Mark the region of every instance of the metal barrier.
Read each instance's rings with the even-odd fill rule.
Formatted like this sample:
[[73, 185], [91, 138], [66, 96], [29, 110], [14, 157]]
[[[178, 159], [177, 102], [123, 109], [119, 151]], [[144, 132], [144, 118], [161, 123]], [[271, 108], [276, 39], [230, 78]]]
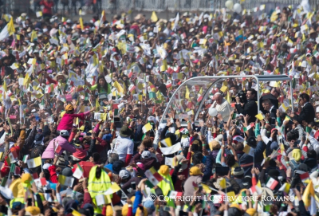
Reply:
[[[204, 11], [211, 12], [217, 9], [225, 8], [225, 4], [226, 0], [112, 0], [114, 1], [106, 0], [100, 0], [101, 4], [101, 8], [108, 11], [113, 14], [123, 12], [127, 12], [129, 9], [135, 12], [149, 12], [153, 11], [160, 12], [183, 12], [187, 11], [194, 12], [200, 12]], [[300, 4], [300, 0], [233, 0], [234, 4], [241, 2], [242, 8], [247, 10], [251, 10], [251, 14], [253, 14], [253, 9], [265, 3], [265, 11], [263, 12], [269, 13], [273, 9], [278, 6], [281, 8], [285, 6], [292, 5], [294, 8]], [[24, 12], [28, 13], [34, 10], [33, 2], [38, 0], [0, 0], [4, 3], [2, 7], [0, 7], [2, 12], [10, 13], [14, 11]], [[319, 0], [309, 0], [311, 7], [315, 9], [319, 10]], [[71, 1], [77, 1], [77, 6], [79, 6], [81, 2], [90, 2], [90, 0], [69, 0], [69, 8], [71, 9], [72, 5]], [[62, 11], [62, 7], [61, 0], [52, 0], [55, 2], [59, 2], [56, 8], [58, 11]]]
[[[157, 11], [161, 12], [168, 11], [213, 11], [216, 9], [224, 8], [226, 0], [171, 0], [116, 0], [113, 8], [117, 11], [127, 11], [131, 9], [139, 11]], [[265, 3], [265, 12], [268, 12], [278, 6], [281, 7], [291, 5], [295, 7], [300, 4], [300, 0], [247, 0], [243, 1], [239, 0], [233, 0], [234, 4], [241, 2], [242, 8], [246, 9], [251, 10]], [[319, 10], [319, 0], [309, 0], [312, 7]], [[107, 0], [103, 0], [102, 7], [105, 8], [110, 8], [110, 2]]]

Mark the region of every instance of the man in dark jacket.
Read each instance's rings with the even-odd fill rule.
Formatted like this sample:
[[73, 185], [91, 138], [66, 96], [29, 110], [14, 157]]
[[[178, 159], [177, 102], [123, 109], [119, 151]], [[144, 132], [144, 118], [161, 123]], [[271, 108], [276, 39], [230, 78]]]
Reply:
[[237, 113], [241, 114], [246, 115], [248, 114], [250, 117], [248, 121], [248, 123], [255, 122], [257, 113], [258, 113], [258, 107], [256, 103], [257, 92], [253, 89], [249, 89], [246, 94], [247, 102], [245, 103], [241, 103], [239, 97], [236, 97], [236, 105]]
[[[310, 99], [309, 95], [305, 93], [300, 94], [299, 103], [302, 107], [302, 109], [298, 117], [299, 118], [299, 122], [306, 121], [308, 123], [310, 123], [314, 121], [315, 115], [315, 111], [313, 105], [309, 103]], [[291, 117], [295, 116], [294, 115], [293, 113]]]
[[262, 107], [263, 107], [265, 111], [264, 114], [269, 113], [270, 117], [270, 125], [275, 126], [276, 120], [277, 115], [276, 117], [277, 108], [272, 104], [272, 103], [270, 99], [266, 99], [262, 101]]

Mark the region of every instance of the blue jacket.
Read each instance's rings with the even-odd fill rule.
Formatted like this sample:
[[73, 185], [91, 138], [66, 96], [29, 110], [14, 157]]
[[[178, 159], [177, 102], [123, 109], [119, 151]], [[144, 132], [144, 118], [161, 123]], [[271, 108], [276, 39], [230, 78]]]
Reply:
[[264, 157], [263, 158], [263, 153], [266, 147], [266, 145], [261, 141], [260, 140], [257, 144], [256, 148], [255, 149], [255, 163], [258, 164], [256, 163], [260, 163], [262, 162]]
[[212, 171], [214, 159], [212, 155], [210, 154], [206, 156], [206, 161], [205, 165], [206, 165], [204, 173], [202, 180], [204, 182], [209, 180], [211, 175], [212, 175]]
[[135, 215], [138, 207], [142, 202], [143, 195], [142, 194], [140, 191], [136, 191], [135, 194], [135, 199], [133, 205], [133, 215]]

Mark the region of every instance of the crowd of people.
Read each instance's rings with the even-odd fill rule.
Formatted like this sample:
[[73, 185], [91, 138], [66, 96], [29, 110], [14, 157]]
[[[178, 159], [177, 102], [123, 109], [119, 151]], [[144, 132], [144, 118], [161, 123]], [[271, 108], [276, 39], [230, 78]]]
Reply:
[[[111, 21], [107, 21], [103, 12], [88, 22], [61, 19], [55, 16], [46, 17], [37, 13], [37, 19], [31, 19], [25, 14], [15, 17], [5, 13], [0, 21], [0, 85], [0, 162], [1, 185], [0, 190], [0, 215], [37, 215], [114, 216], [150, 215], [195, 216], [286, 215], [293, 216], [317, 215], [319, 200], [318, 179], [319, 139], [318, 67], [319, 63], [319, 15], [303, 0], [301, 4], [274, 9], [266, 14], [264, 5], [248, 10], [227, 2], [226, 7], [213, 12], [193, 13], [178, 13], [171, 20], [159, 19], [154, 11], [150, 18], [139, 13], [132, 21], [127, 14], [115, 15]], [[235, 75], [239, 77], [224, 79], [210, 88], [203, 81], [184, 86], [176, 95], [176, 89], [184, 82], [194, 77], [220, 76]], [[292, 81], [280, 81], [259, 82], [245, 75], [287, 75]]]

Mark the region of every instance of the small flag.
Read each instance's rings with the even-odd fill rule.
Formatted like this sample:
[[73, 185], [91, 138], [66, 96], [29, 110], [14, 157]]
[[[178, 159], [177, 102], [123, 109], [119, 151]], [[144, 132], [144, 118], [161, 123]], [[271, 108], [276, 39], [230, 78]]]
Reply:
[[115, 193], [120, 190], [121, 190], [121, 189], [117, 183], [113, 182], [112, 183], [112, 184], [104, 194], [106, 195], [110, 195]]
[[169, 79], [166, 83], [166, 87], [169, 88], [172, 86], [172, 81], [170, 80]]
[[136, 88], [137, 87], [133, 84], [132, 83], [129, 87], [129, 91], [131, 92], [135, 90]]
[[148, 179], [146, 182], [145, 180], [145, 184], [150, 188], [153, 188], [157, 185], [152, 184]]
[[165, 140], [161, 140], [161, 143], [167, 147], [168, 147], [172, 146], [172, 142], [170, 137], [167, 138], [163, 139]]
[[288, 194], [290, 189], [290, 184], [288, 183], [284, 183], [279, 190], [280, 191], [282, 191]]
[[57, 144], [55, 149], [55, 153], [60, 154], [62, 153], [63, 149], [60, 145]]
[[120, 84], [116, 81], [114, 83], [114, 87], [116, 88], [118, 92], [123, 94], [124, 92], [124, 90]]
[[81, 216], [81, 214], [77, 211], [74, 209], [72, 211], [72, 215], [75, 216]]
[[119, 110], [118, 109], [114, 109], [114, 116], [117, 116], [119, 112]]
[[63, 175], [59, 175], [58, 178], [58, 182], [63, 185], [67, 186], [72, 187], [74, 180], [74, 178], [72, 177], [68, 177]]
[[84, 30], [83, 20], [81, 16], [79, 19], [80, 26], [82, 31]]
[[40, 166], [42, 164], [41, 157], [36, 157], [38, 158], [35, 158], [27, 160], [27, 164], [29, 168], [34, 168]]
[[205, 185], [207, 184], [202, 184], [203, 189], [206, 193], [211, 194], [211, 190], [212, 191], [209, 186]]
[[233, 119], [235, 119], [240, 116], [241, 115], [239, 115], [235, 113], [233, 113], [232, 118]]
[[149, 123], [147, 123], [147, 124], [143, 126], [142, 131], [143, 129], [143, 133], [147, 133], [148, 131], [152, 130], [152, 125]]
[[145, 175], [148, 179], [153, 185], [157, 185], [159, 182], [163, 180], [163, 178], [154, 168], [154, 167], [150, 168], [149, 170], [145, 171]]
[[251, 194], [257, 193], [258, 195], [261, 194], [262, 194], [262, 192], [261, 188], [256, 185], [253, 186], [249, 189]]
[[224, 178], [222, 178], [220, 182], [220, 187], [223, 189], [227, 188], [226, 187], [226, 179]]
[[18, 157], [17, 152], [16, 151], [12, 151], [8, 156], [8, 158], [9, 158], [11, 163], [13, 163], [17, 161]]
[[42, 186], [46, 186], [47, 184], [47, 182], [45, 178], [40, 178], [41, 187]]
[[306, 126], [306, 133], [311, 133], [312, 129], [311, 127]]
[[267, 183], [266, 186], [267, 187], [271, 189], [272, 190], [274, 190], [277, 185], [278, 185], [278, 181], [274, 180], [276, 179], [270, 178]]
[[155, 11], [153, 11], [151, 17], [151, 21], [154, 23], [158, 21], [158, 18]]
[[10, 172], [14, 174], [15, 175], [20, 175], [20, 167], [15, 164], [12, 163], [10, 167]]
[[264, 119], [264, 116], [260, 113], [255, 116], [259, 121], [260, 119], [260, 121]]
[[40, 16], [41, 18], [43, 14], [42, 15], [42, 11], [38, 11], [37, 10], [36, 15], [39, 19]]
[[83, 176], [83, 171], [82, 167], [78, 164], [76, 165], [78, 165], [76, 169], [73, 174], [73, 178], [74, 177], [78, 179], [81, 179]]
[[170, 199], [174, 199], [178, 198], [182, 196], [183, 192], [175, 191], [170, 191], [169, 196]]

